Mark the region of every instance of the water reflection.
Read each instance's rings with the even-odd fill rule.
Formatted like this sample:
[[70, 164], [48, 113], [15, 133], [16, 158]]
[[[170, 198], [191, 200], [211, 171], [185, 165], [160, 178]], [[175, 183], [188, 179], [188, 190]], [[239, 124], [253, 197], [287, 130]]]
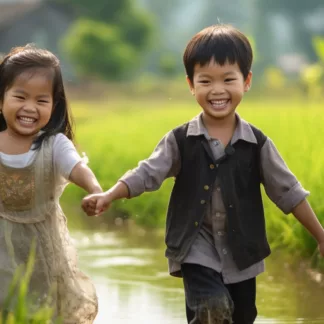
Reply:
[[[185, 318], [184, 299], [181, 279], [171, 278], [167, 271], [167, 264], [164, 254], [163, 237], [158, 237], [154, 234], [138, 235], [121, 232], [91, 233], [73, 233], [79, 253], [81, 268], [93, 278], [99, 298], [99, 314], [94, 324], [104, 324], [108, 323], [121, 324], [132, 323], [153, 324], [186, 324]], [[303, 270], [295, 271], [287, 266], [285, 258], [273, 256], [267, 260], [267, 272], [258, 277], [258, 307], [259, 315], [256, 323], [288, 324], [293, 323], [324, 323], [324, 292], [318, 284], [308, 278]]]

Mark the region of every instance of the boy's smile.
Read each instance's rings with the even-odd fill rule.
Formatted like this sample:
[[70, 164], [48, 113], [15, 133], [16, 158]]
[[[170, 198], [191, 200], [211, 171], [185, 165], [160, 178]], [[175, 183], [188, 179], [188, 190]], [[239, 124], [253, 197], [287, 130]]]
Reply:
[[196, 64], [194, 70], [193, 84], [188, 80], [191, 91], [204, 112], [205, 117], [213, 120], [221, 119], [225, 119], [235, 114], [235, 110], [241, 101], [244, 93], [249, 90], [251, 84], [252, 72], [250, 72], [245, 81], [241, 71], [237, 63], [231, 64], [227, 62], [223, 65], [217, 64], [213, 58], [210, 62], [205, 65]]

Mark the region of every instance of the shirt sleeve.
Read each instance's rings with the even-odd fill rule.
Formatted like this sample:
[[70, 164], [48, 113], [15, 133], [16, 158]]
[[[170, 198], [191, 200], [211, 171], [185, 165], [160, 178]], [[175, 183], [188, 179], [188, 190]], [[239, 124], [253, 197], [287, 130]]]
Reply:
[[271, 139], [267, 138], [261, 150], [261, 176], [263, 185], [268, 196], [285, 214], [289, 214], [292, 210], [296, 206], [309, 195], [309, 192], [305, 190], [285, 163]]
[[68, 139], [65, 135], [60, 133], [56, 135], [54, 140], [53, 147], [53, 155], [54, 167], [57, 174], [68, 180], [71, 172], [76, 165], [82, 160], [75, 147], [71, 140]]
[[138, 196], [146, 191], [153, 191], [158, 189], [166, 178], [174, 176], [174, 177], [179, 173], [181, 165], [179, 149], [173, 132], [171, 131], [166, 134], [158, 144], [148, 159], [139, 162], [138, 167], [125, 173], [119, 180], [126, 184], [130, 193], [130, 197]]

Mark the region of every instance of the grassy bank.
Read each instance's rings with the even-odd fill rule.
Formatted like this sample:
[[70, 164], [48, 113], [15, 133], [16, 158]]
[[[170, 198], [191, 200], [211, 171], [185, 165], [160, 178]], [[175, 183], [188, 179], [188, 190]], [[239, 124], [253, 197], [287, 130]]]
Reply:
[[[79, 151], [87, 152], [90, 162], [90, 166], [97, 176], [105, 190], [113, 185], [120, 176], [130, 169], [136, 166], [138, 161], [145, 158], [150, 154], [161, 137], [172, 128], [190, 119], [201, 111], [193, 101], [185, 102], [176, 102], [171, 99], [167, 98], [156, 101], [152, 99], [139, 102], [135, 100], [115, 101], [108, 100], [104, 103], [88, 102], [73, 102], [72, 107], [76, 121], [77, 129], [77, 140]], [[323, 108], [320, 103], [302, 102], [292, 102], [287, 99], [283, 101], [247, 101], [242, 104], [238, 111], [242, 117], [259, 127], [273, 140], [290, 168], [296, 175], [305, 188], [311, 192], [309, 199], [319, 218], [324, 224], [324, 204], [322, 199], [324, 188], [324, 149], [322, 143], [324, 137], [323, 122]], [[265, 206], [269, 238], [273, 247], [286, 246], [291, 251], [306, 255], [310, 255], [314, 252], [316, 245], [307, 233], [300, 227], [292, 216], [285, 216], [265, 196]], [[167, 204], [173, 180], [167, 180], [159, 191], [152, 193], [147, 193], [133, 200], [125, 200], [114, 203], [111, 211], [132, 218], [139, 224], [150, 226], [164, 226]], [[68, 204], [77, 206], [84, 193], [73, 186], [69, 186], [63, 197], [63, 206]]]

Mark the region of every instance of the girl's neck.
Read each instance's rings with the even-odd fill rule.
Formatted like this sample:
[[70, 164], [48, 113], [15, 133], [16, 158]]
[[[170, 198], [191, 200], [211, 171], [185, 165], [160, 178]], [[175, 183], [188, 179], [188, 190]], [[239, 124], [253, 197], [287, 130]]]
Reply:
[[7, 154], [12, 155], [27, 153], [31, 148], [34, 138], [30, 136], [19, 136], [6, 130], [1, 132], [0, 133], [0, 152]]

